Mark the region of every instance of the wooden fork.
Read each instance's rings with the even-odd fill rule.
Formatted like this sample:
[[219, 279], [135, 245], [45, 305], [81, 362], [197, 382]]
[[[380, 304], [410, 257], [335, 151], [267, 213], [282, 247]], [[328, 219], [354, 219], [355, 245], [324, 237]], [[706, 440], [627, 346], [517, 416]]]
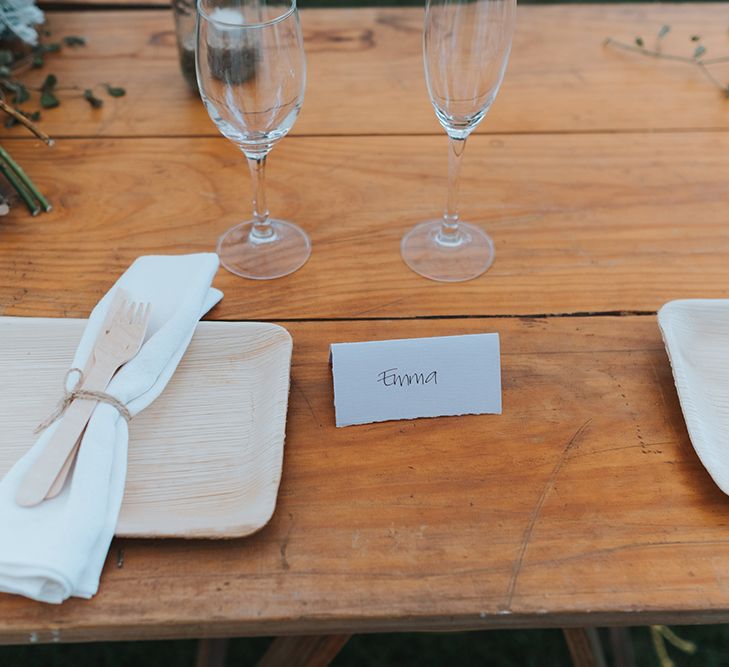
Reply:
[[[61, 469], [45, 499], [50, 499], [57, 496], [62, 490], [68, 477], [74, 462], [83, 437], [85, 427], [80, 434], [72, 450]], [[123, 307], [128, 300], [126, 291], [120, 288], [115, 293], [97, 338], [94, 342], [94, 348], [99, 338], [103, 335], [105, 330], [110, 327], [119, 310]], [[87, 378], [94, 364], [94, 356], [92, 352], [89, 357], [83, 370], [83, 377]]]
[[[63, 415], [59, 424], [42, 453], [30, 469], [21, 483], [16, 496], [17, 504], [24, 507], [34, 506], [42, 502], [49, 492], [92, 414], [98, 402], [93, 399], [75, 399]], [[126, 303], [118, 311], [107, 328], [103, 330], [96, 343], [93, 353], [94, 363], [83, 385], [85, 391], [104, 391], [118, 368], [129, 361], [137, 354], [143, 343], [149, 320], [150, 308], [149, 304]]]

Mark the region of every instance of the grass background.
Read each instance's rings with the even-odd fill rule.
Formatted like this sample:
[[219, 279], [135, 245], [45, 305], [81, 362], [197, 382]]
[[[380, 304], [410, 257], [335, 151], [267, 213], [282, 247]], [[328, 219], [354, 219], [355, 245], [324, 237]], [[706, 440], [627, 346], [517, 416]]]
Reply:
[[[334, 667], [566, 667], [571, 664], [561, 630], [513, 630], [444, 634], [382, 634], [355, 636], [332, 663]], [[0, 647], [0, 666], [5, 667], [165, 667], [194, 667], [196, 644], [193, 640], [180, 641]], [[673, 628], [682, 638], [694, 641], [698, 646], [697, 652], [690, 657], [668, 645], [668, 652], [677, 667], [726, 667], [729, 663], [729, 636], [726, 626], [687, 626]], [[226, 667], [253, 667], [271, 642], [268, 638], [231, 640]], [[653, 648], [648, 628], [631, 628], [637, 667], [661, 667]], [[603, 644], [610, 660], [609, 639], [603, 630]]]
[[[377, 634], [355, 636], [333, 662], [333, 667], [563, 667], [571, 664], [561, 630], [512, 630], [433, 634]], [[193, 640], [179, 641], [107, 643], [0, 647], [0, 667], [167, 667], [193, 667], [197, 643]], [[729, 667], [729, 625], [676, 627], [672, 628], [682, 637], [695, 642], [699, 650], [693, 655], [686, 655], [668, 645], [668, 651], [676, 667]], [[244, 667], [255, 664], [270, 643], [270, 638], [243, 638], [231, 640], [226, 667]], [[299, 0], [299, 7], [374, 6], [423, 6], [423, 0]], [[638, 667], [660, 667], [650, 636], [649, 628], [630, 629]], [[553, 0], [519, 0], [519, 4], [548, 4]], [[610, 660], [609, 640], [605, 631], [601, 631], [607, 655]], [[592, 2], [600, 0], [560, 0], [564, 2]]]

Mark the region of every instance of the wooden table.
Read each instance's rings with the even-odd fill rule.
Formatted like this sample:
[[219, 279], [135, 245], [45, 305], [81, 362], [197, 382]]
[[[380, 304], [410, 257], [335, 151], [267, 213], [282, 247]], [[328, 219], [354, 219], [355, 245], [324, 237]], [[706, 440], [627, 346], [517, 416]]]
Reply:
[[[729, 104], [693, 67], [604, 48], [605, 37], [650, 39], [665, 22], [673, 26], [664, 48], [691, 54], [689, 36], [698, 32], [712, 54], [726, 52], [727, 4], [554, 6], [520, 8], [511, 64], [495, 108], [469, 143], [462, 189], [463, 216], [486, 226], [496, 240], [496, 263], [487, 275], [466, 284], [435, 284], [412, 274], [400, 260], [398, 242], [405, 229], [442, 209], [445, 188], [446, 144], [425, 95], [420, 56], [421, 11], [413, 9], [305, 10], [303, 15], [310, 79], [304, 109], [292, 135], [273, 151], [269, 174], [271, 210], [300, 223], [313, 237], [310, 263], [290, 277], [266, 283], [243, 281], [221, 270], [215, 282], [226, 294], [210, 318], [281, 321], [294, 336], [294, 357], [284, 472], [276, 515], [265, 529], [251, 538], [227, 542], [115, 540], [95, 599], [53, 607], [0, 595], [0, 639], [6, 643], [204, 636], [326, 634], [379, 631], [614, 625], [729, 621], [729, 501], [710, 480], [689, 443], [654, 314], [660, 304], [679, 297], [729, 297]], [[249, 182], [241, 156], [216, 130], [180, 77], [169, 9], [139, 10], [50, 11], [48, 21], [56, 34], [85, 34], [89, 46], [60, 54], [36, 79], [53, 70], [64, 85], [106, 81], [127, 87], [128, 94], [95, 112], [80, 98], [44, 114], [43, 127], [60, 141], [49, 150], [16, 128], [2, 140], [56, 205], [53, 214], [31, 219], [19, 206], [0, 222], [0, 308], [3, 315], [82, 317], [137, 255], [211, 250], [218, 235], [248, 212]], [[335, 429], [327, 352], [330, 342], [497, 331], [503, 340], [504, 415], [411, 421]]]

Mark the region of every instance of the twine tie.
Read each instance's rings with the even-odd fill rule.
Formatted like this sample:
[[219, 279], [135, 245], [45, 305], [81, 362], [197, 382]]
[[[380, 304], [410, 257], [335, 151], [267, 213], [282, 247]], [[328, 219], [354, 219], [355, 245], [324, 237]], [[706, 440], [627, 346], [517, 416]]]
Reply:
[[124, 419], [128, 422], [133, 418], [126, 405], [110, 394], [101, 391], [87, 390], [81, 388], [85, 379], [83, 371], [78, 368], [71, 368], [66, 373], [64, 379], [64, 389], [71, 374], [78, 373], [78, 379], [71, 390], [64, 390], [64, 394], [58, 404], [54, 412], [36, 427], [35, 434], [40, 433], [61, 418], [73, 401], [77, 399], [93, 400], [99, 402], [108, 404], [115, 408]]

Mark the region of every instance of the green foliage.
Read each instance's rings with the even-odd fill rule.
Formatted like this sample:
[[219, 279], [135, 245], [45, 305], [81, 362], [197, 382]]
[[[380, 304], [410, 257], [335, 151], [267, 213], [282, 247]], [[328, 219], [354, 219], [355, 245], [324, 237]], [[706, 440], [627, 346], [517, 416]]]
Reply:
[[63, 43], [67, 46], [71, 47], [82, 46], [86, 46], [86, 39], [81, 36], [71, 35], [63, 38]]
[[[332, 663], [332, 667], [562, 667], [572, 664], [561, 630], [493, 630], [488, 631], [447, 633], [403, 633], [355, 635]], [[172, 665], [190, 666], [194, 664], [196, 644], [193, 640], [182, 641], [36, 645], [0, 647], [0, 664], [4, 667], [76, 667], [82, 665], [110, 667], [168, 667]], [[699, 649], [695, 655], [687, 655], [669, 645], [667, 650], [676, 667], [726, 667], [729, 663], [729, 626], [724, 625], [673, 627], [681, 636], [696, 643]], [[244, 638], [231, 640], [225, 667], [235, 667], [257, 664], [270, 642], [268, 638]], [[659, 667], [649, 628], [637, 627], [629, 629], [637, 664], [641, 667]], [[600, 634], [609, 665], [614, 663], [607, 631], [602, 630]]]
[[126, 90], [121, 87], [113, 86], [108, 83], [103, 84], [106, 89], [107, 93], [112, 97], [121, 97], [126, 94]]
[[695, 34], [689, 38], [695, 45], [692, 55], [674, 54], [663, 53], [662, 40], [671, 30], [671, 25], [663, 24], [657, 32], [656, 39], [653, 47], [647, 47], [641, 36], [636, 37], [633, 43], [625, 42], [608, 37], [603, 43], [606, 46], [636, 53], [658, 59], [664, 58], [696, 66], [707, 80], [717, 88], [725, 99], [729, 99], [729, 84], [722, 83], [711, 70], [712, 66], [729, 62], [729, 56], [714, 57], [706, 59], [702, 59], [707, 52], [706, 47], [700, 43], [702, 36]]
[[[31, 113], [15, 108], [18, 112], [33, 122], [39, 121], [41, 117], [40, 111], [36, 111]], [[4, 125], [6, 128], [10, 128], [19, 123], [15, 118], [11, 116], [7, 116], [5, 120]]]
[[47, 109], [57, 108], [60, 104], [60, 102], [55, 94], [49, 91], [42, 91], [40, 98], [40, 104], [42, 108]]
[[84, 99], [86, 99], [93, 108], [96, 109], [103, 107], [103, 100], [100, 99], [94, 96], [92, 89], [85, 89], [83, 95]]
[[[0, 48], [0, 87], [12, 95], [10, 102], [17, 107], [30, 101], [32, 97], [30, 90], [13, 77], [12, 69], [16, 56], [12, 51]], [[60, 41], [40, 43], [33, 47], [31, 53], [31, 62], [33, 67], [42, 67], [45, 63], [45, 55], [57, 53], [65, 47], [78, 47], [86, 45], [86, 38], [76, 35], [64, 36]], [[58, 80], [54, 74], [48, 74], [39, 90], [39, 104], [44, 109], [52, 109], [57, 107], [62, 103], [57, 93]], [[101, 85], [110, 97], [117, 98], [126, 95], [126, 91], [123, 87], [113, 85], [108, 82], [84, 89], [81, 95], [89, 103], [92, 108], [97, 109], [103, 107], [103, 101], [94, 92], [94, 88]], [[16, 119], [9, 117], [5, 121], [5, 127], [11, 127], [18, 123]], [[35, 115], [16, 109], [32, 120]], [[44, 31], [44, 37], [50, 36], [50, 32]]]
[[22, 84], [18, 84], [16, 88], [15, 93], [12, 99], [12, 103], [16, 105], [20, 105], [26, 102], [30, 99], [30, 94], [26, 87]]
[[54, 92], [57, 82], [57, 77], [53, 74], [49, 74], [45, 80], [41, 87], [41, 91], [40, 104], [42, 108], [47, 109], [55, 108], [61, 104]]

